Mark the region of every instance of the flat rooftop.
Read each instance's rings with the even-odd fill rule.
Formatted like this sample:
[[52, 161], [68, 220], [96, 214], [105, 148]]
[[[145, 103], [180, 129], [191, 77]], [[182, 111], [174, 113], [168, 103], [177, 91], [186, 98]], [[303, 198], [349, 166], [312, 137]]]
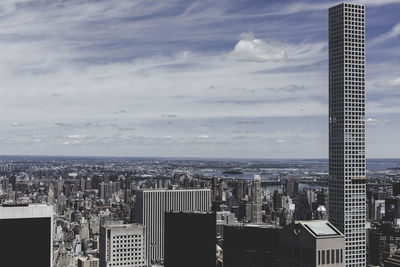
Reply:
[[299, 223], [317, 237], [324, 236], [343, 236], [341, 232], [332, 225], [329, 221], [321, 220], [312, 220], [310, 221], [298, 221], [298, 223]]

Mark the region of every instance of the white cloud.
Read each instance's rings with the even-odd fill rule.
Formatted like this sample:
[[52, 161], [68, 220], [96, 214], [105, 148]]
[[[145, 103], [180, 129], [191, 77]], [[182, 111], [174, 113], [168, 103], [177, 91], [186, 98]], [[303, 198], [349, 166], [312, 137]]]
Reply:
[[400, 34], [400, 23], [399, 23], [392, 27], [392, 28], [389, 32], [382, 34], [373, 39], [370, 43], [372, 44], [370, 45], [374, 45], [379, 43], [384, 42], [390, 39], [398, 37]]
[[389, 123], [391, 121], [387, 120], [381, 120], [373, 118], [370, 118], [366, 119], [367, 126], [368, 125], [375, 126], [380, 125], [384, 125]]
[[389, 87], [400, 86], [400, 78], [398, 78], [396, 79], [384, 81], [376, 82], [374, 85], [378, 87]]
[[74, 134], [72, 135], [68, 135], [67, 137], [71, 139], [82, 139], [87, 137], [84, 135]]
[[311, 43], [289, 44], [276, 41], [267, 41], [255, 38], [252, 33], [241, 33], [239, 42], [235, 46], [232, 52], [229, 53], [229, 56], [234, 59], [249, 61], [273, 61], [306, 59], [315, 56], [319, 58], [321, 51], [325, 48], [326, 44], [324, 43]]
[[24, 126], [24, 124], [16, 122], [14, 122], [10, 124], [12, 127], [20, 127]]

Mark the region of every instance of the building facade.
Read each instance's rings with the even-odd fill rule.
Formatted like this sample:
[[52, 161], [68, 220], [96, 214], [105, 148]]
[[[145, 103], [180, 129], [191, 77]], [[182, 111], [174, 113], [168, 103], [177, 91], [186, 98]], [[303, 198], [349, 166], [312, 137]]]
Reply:
[[262, 214], [261, 209], [262, 211], [261, 191], [261, 179], [260, 175], [254, 175], [253, 181], [252, 194], [252, 199], [251, 218], [251, 222], [254, 223], [261, 223], [262, 221]]
[[100, 247], [99, 254], [100, 252], [100, 267], [117, 267], [121, 266], [140, 267], [147, 267], [146, 252], [146, 244], [145, 231], [143, 226], [138, 224], [123, 224], [119, 222], [105, 222], [100, 229], [99, 245]]
[[164, 264], [165, 267], [184, 267], [188, 266], [195, 267], [216, 267], [216, 217], [215, 213], [207, 212], [167, 212], [165, 215], [165, 247], [164, 251], [165, 255]]
[[364, 5], [342, 3], [329, 9], [329, 172], [330, 176], [329, 187], [329, 220], [344, 234], [346, 246], [345, 253], [345, 266], [366, 266], [366, 197], [365, 142], [365, 9]]
[[165, 212], [175, 211], [190, 212], [198, 211], [203, 212], [211, 211], [211, 189], [179, 189], [175, 190], [159, 189], [145, 189], [136, 191], [135, 222], [144, 225], [146, 230], [147, 244], [147, 258], [149, 263], [154, 263], [163, 261], [164, 257], [164, 238], [165, 216]]
[[53, 206], [35, 204], [37, 205], [6, 205], [0, 206], [0, 233], [1, 239], [0, 243], [1, 259], [2, 263], [12, 263], [11, 266], [34, 266], [53, 267]]
[[296, 267], [300, 266], [305, 267], [330, 266], [335, 267], [344, 267], [344, 252], [345, 244], [343, 234], [330, 223], [327, 221], [320, 220], [322, 221], [300, 221], [287, 225], [281, 230], [280, 237], [280, 248], [279, 267]]
[[224, 239], [223, 262], [223, 266], [228, 267], [247, 267], [245, 266], [258, 267], [273, 266], [275, 267], [280, 266], [278, 261], [279, 255], [279, 234], [280, 228], [276, 226], [263, 224], [247, 224], [239, 226], [224, 226]]

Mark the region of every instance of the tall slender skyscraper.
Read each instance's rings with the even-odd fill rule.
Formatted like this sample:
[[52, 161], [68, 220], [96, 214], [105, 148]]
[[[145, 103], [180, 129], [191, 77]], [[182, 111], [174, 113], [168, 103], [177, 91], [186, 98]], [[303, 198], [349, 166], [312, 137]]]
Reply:
[[262, 206], [261, 195], [261, 179], [260, 175], [254, 175], [252, 193], [252, 207], [251, 218], [251, 222], [256, 223], [261, 223], [262, 221], [262, 215], [261, 210]]
[[366, 266], [366, 231], [365, 227], [366, 215], [365, 130], [365, 6], [356, 4], [343, 3], [329, 9], [329, 172], [330, 176], [329, 187], [329, 219], [345, 236], [345, 266]]

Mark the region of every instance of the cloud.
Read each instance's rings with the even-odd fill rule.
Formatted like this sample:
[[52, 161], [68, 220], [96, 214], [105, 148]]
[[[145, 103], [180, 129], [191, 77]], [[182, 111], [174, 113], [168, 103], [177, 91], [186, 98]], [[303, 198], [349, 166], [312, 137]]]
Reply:
[[199, 139], [207, 139], [210, 137], [206, 134], [203, 134], [196, 137]]
[[395, 38], [399, 36], [400, 34], [400, 23], [399, 23], [392, 27], [392, 28], [390, 31], [380, 35], [374, 38], [370, 43], [372, 45], [374, 45], [383, 42], [387, 41], [387, 40]]
[[173, 114], [162, 114], [161, 117], [166, 118], [174, 118], [179, 117], [177, 115]]
[[384, 81], [382, 81], [374, 83], [374, 86], [379, 87], [391, 87], [400, 86], [400, 78], [398, 78], [396, 79]]
[[82, 139], [87, 137], [85, 135], [73, 134], [71, 135], [66, 136], [71, 139]]
[[381, 125], [385, 125], [389, 123], [391, 121], [387, 120], [381, 120], [373, 118], [370, 118], [366, 119], [366, 121], [367, 125], [376, 126]]
[[369, 6], [380, 6], [394, 4], [400, 4], [400, 0], [355, 0], [350, 2], [361, 4], [363, 4]]
[[239, 120], [241, 121], [236, 121], [237, 124], [259, 124], [263, 123], [261, 121], [253, 120]]
[[14, 122], [10, 124], [12, 127], [20, 127], [24, 126], [24, 124], [16, 122]]
[[255, 36], [251, 33], [241, 33], [239, 42], [235, 46], [233, 50], [229, 53], [229, 57], [239, 60], [248, 61], [281, 61], [298, 59], [307, 58], [313, 54], [316, 55], [327, 45], [325, 43], [321, 43], [309, 44], [311, 43], [290, 44], [282, 43], [278, 41], [267, 41], [255, 38]]
[[[327, 10], [334, 5], [344, 3], [339, 1], [333, 1], [329, 3], [321, 3], [321, 1], [309, 1], [301, 2], [293, 1], [294, 3], [287, 4], [282, 6], [281, 8], [274, 12], [270, 13], [270, 15], [274, 14], [275, 15], [286, 15], [295, 14], [300, 12], [311, 11]], [[347, 2], [349, 3], [359, 4], [369, 6], [381, 6], [395, 4], [400, 4], [400, 0], [355, 0]]]

